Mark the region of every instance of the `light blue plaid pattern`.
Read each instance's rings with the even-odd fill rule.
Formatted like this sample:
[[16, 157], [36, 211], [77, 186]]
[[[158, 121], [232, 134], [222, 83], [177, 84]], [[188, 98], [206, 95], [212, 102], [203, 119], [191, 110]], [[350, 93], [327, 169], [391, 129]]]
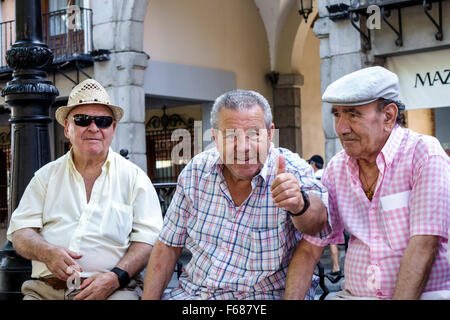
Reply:
[[[283, 297], [287, 268], [295, 248], [302, 235], [293, 225], [285, 209], [275, 207], [271, 197], [270, 186], [276, 176], [278, 155], [282, 153], [286, 157], [286, 171], [294, 173], [307, 192], [319, 196], [327, 207], [328, 194], [326, 190], [314, 176], [312, 168], [296, 154], [281, 148], [271, 148], [266, 162], [260, 172], [252, 181], [252, 192], [246, 201], [239, 207], [235, 207], [222, 173], [223, 165], [216, 150], [205, 151], [192, 159], [179, 176], [177, 189], [166, 214], [162, 231], [158, 239], [169, 246], [185, 247], [191, 251], [192, 257], [180, 278], [180, 287], [164, 296], [164, 298], [235, 299], [278, 299]], [[330, 233], [329, 227], [316, 235], [316, 239], [322, 239]], [[308, 295], [313, 297], [317, 284], [313, 283]]]

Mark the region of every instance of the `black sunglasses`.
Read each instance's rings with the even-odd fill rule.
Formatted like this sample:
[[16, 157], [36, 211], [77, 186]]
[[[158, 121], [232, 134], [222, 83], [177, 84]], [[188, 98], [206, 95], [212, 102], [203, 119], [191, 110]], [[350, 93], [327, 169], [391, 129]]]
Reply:
[[78, 126], [85, 127], [89, 126], [94, 120], [96, 126], [103, 129], [106, 128], [110, 127], [114, 119], [110, 116], [91, 116], [83, 114], [77, 114], [73, 116], [74, 123]]

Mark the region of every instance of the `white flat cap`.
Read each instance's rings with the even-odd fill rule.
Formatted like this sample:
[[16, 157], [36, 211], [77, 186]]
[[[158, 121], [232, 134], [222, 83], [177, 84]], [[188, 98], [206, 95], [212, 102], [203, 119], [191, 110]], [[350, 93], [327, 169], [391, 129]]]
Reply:
[[362, 69], [346, 75], [337, 80], [329, 85], [322, 96], [322, 100], [333, 105], [352, 106], [362, 105], [370, 103], [380, 98], [389, 99], [399, 101], [399, 84], [397, 75], [386, 69], [380, 66], [376, 66]]

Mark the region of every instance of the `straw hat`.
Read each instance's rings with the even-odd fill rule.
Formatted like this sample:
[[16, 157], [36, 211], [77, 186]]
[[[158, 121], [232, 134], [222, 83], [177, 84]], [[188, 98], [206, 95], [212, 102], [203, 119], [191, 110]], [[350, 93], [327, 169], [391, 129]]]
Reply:
[[66, 118], [70, 111], [75, 107], [83, 105], [89, 105], [93, 104], [104, 105], [110, 108], [116, 121], [120, 121], [123, 115], [123, 110], [121, 107], [117, 106], [111, 104], [111, 100], [108, 94], [102, 85], [95, 80], [91, 79], [87, 79], [75, 86], [70, 93], [67, 106], [62, 106], [57, 109], [55, 115], [57, 122], [63, 126]]

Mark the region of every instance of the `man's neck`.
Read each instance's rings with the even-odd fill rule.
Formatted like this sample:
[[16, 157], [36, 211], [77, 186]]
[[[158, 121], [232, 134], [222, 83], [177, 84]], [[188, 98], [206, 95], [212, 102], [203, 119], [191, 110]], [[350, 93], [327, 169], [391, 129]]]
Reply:
[[245, 187], [251, 185], [251, 183], [252, 179], [242, 179], [232, 174], [229, 169], [225, 166], [224, 165], [223, 171], [223, 175], [228, 186], [240, 187]]
[[364, 171], [368, 171], [375, 170], [375, 168], [377, 168], [376, 160], [376, 156], [375, 158], [367, 159], [358, 159], [357, 162], [360, 169]]
[[75, 166], [77, 170], [83, 178], [85, 187], [87, 204], [89, 203], [93, 187], [96, 180], [100, 175], [102, 171], [102, 167], [105, 162], [107, 158], [108, 153], [100, 155], [94, 157], [90, 156], [89, 157], [85, 157], [73, 151], [73, 161]]
[[83, 177], [87, 174], [100, 171], [108, 156], [108, 152], [93, 156], [90, 155], [88, 156], [83, 155], [73, 151], [72, 157], [75, 166], [77, 170]]
[[230, 192], [232, 199], [236, 206], [240, 206], [248, 197], [252, 191], [251, 180], [247, 179], [240, 179], [232, 174], [226, 166], [224, 166], [223, 173], [224, 178]]

